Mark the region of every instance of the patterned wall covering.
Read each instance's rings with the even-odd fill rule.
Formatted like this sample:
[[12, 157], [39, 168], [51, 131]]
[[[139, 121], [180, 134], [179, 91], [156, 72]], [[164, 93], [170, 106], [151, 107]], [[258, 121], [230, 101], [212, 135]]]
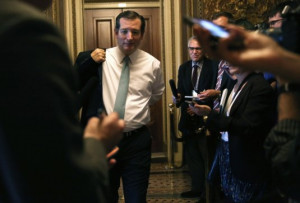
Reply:
[[210, 20], [214, 12], [225, 11], [232, 13], [234, 15], [235, 19], [243, 18], [247, 18], [248, 20], [254, 24], [262, 23], [265, 19], [265, 15], [276, 5], [281, 2], [286, 1], [284, 0], [212, 0], [198, 0], [203, 2], [203, 17]]
[[128, 0], [124, 1], [116, 0], [84, 0], [85, 3], [97, 3], [95, 2], [100, 3], [104, 3], [119, 2], [121, 3], [126, 2], [150, 2], [161, 1], [159, 0]]

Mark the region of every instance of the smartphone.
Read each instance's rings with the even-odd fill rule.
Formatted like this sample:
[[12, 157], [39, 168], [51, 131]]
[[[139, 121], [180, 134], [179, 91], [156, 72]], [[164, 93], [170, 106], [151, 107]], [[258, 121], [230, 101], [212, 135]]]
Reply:
[[200, 104], [204, 104], [205, 102], [201, 100], [197, 97], [191, 96], [185, 96], [185, 102], [189, 104], [193, 104], [192, 105], [195, 103]]
[[[216, 49], [218, 45], [218, 40], [221, 38], [226, 38], [230, 35], [228, 31], [222, 27], [219, 26], [210, 21], [206, 20], [188, 17], [184, 17], [183, 19], [185, 23], [186, 23], [191, 26], [194, 24], [198, 24], [199, 25], [203, 28], [207, 30], [211, 33], [210, 44], [212, 49]], [[239, 50], [244, 48], [244, 44], [242, 39], [238, 38], [236, 38], [232, 43], [228, 45], [228, 49], [231, 50]]]
[[212, 36], [220, 38], [224, 38], [229, 37], [229, 32], [227, 31], [223, 28], [217, 25], [210, 21], [201, 19], [186, 17], [184, 17], [184, 21], [188, 24], [190, 25], [197, 24], [206, 29], [210, 32]]

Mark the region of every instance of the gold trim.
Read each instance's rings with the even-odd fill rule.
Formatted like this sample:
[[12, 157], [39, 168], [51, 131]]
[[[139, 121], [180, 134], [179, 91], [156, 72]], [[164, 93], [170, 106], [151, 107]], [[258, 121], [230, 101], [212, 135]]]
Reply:
[[129, 3], [125, 3], [125, 7], [123, 2], [123, 6], [119, 6], [121, 5], [118, 3], [84, 3], [84, 9], [88, 9], [103, 8], [128, 8], [126, 7], [135, 8], [143, 8], [156, 7], [160, 7], [160, 3], [158, 2], [127, 2]]
[[73, 36], [73, 55], [74, 59], [76, 59], [78, 51], [77, 40], [77, 26], [76, 21], [77, 23], [76, 14], [76, 8], [75, 1], [77, 0], [72, 0], [72, 20]]

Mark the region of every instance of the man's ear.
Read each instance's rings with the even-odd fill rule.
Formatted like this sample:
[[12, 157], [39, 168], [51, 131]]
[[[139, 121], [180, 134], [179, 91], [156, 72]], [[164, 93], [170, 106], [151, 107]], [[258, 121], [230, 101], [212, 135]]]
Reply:
[[115, 28], [114, 31], [114, 32], [117, 37], [119, 30]]

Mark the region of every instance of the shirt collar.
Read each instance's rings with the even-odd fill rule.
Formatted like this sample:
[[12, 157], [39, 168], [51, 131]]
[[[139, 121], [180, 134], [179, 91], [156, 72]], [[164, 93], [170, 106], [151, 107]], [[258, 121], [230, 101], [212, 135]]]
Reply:
[[[125, 56], [123, 52], [122, 52], [118, 46], [117, 47], [117, 57], [120, 64], [122, 64]], [[137, 56], [138, 51], [140, 49], [138, 49], [136, 50], [135, 50], [132, 54], [128, 56], [130, 60], [129, 60], [130, 62], [134, 61]]]
[[196, 62], [192, 61], [192, 67], [195, 65], [199, 66], [197, 67], [202, 67], [203, 63], [203, 60], [199, 61]]

